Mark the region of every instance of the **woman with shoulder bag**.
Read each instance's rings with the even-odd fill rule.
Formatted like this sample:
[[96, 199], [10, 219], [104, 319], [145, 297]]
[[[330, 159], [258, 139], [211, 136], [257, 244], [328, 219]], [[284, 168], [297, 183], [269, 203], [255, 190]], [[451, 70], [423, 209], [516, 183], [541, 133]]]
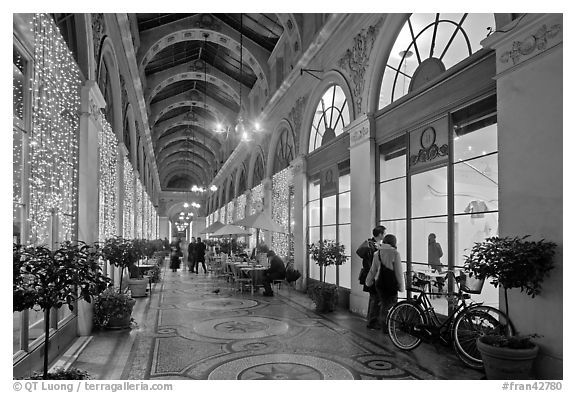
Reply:
[[370, 286], [374, 285], [380, 301], [380, 322], [383, 333], [387, 334], [387, 325], [386, 323], [389, 310], [398, 302], [398, 292], [404, 292], [404, 282], [402, 278], [402, 268], [400, 255], [396, 248], [396, 236], [389, 234], [384, 237], [381, 247], [374, 255], [371, 267], [366, 280], [366, 285]]

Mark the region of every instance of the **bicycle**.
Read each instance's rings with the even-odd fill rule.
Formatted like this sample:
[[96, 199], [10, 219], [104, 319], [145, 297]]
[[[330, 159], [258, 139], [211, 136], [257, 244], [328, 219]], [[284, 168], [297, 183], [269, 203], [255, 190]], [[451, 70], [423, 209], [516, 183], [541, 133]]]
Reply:
[[483, 367], [482, 359], [476, 345], [476, 340], [481, 334], [492, 333], [510, 335], [514, 333], [512, 324], [503, 312], [493, 307], [487, 306], [474, 302], [467, 303], [466, 300], [470, 299], [470, 294], [480, 294], [484, 281], [469, 277], [461, 271], [458, 277], [451, 271], [447, 272], [444, 281], [452, 274], [457, 284], [458, 292], [452, 296], [457, 300], [455, 307], [443, 322], [440, 321], [424, 289], [433, 285], [440, 287], [441, 283], [420, 272], [406, 272], [406, 288], [414, 292], [420, 292], [418, 296], [400, 302], [393, 306], [388, 315], [387, 326], [390, 337], [395, 346], [403, 350], [414, 350], [422, 341], [441, 342], [446, 345], [452, 344], [459, 358], [469, 367], [479, 369]]

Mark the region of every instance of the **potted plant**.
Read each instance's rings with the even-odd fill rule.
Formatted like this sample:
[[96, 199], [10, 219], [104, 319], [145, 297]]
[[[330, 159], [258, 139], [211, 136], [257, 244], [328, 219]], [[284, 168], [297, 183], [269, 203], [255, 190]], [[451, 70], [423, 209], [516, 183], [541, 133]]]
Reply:
[[[490, 279], [491, 285], [504, 288], [505, 308], [505, 315], [509, 318], [508, 290], [518, 288], [533, 298], [541, 292], [541, 284], [553, 268], [553, 257], [556, 244], [552, 242], [526, 240], [529, 235], [521, 237], [491, 237], [480, 243], [476, 243], [471, 250], [464, 263], [466, 272], [478, 279]], [[493, 335], [486, 335], [478, 338], [477, 345], [482, 357], [488, 379], [525, 379], [529, 378], [534, 360], [538, 354], [539, 346], [531, 340], [535, 335], [508, 337]]]
[[[140, 269], [140, 260], [145, 256], [152, 255], [151, 248], [147, 239], [134, 239], [128, 242], [132, 249], [133, 258], [130, 260], [130, 264], [128, 268], [129, 273], [128, 286], [133, 297], [142, 297], [146, 296], [146, 288], [149, 282], [148, 278], [143, 276]], [[138, 264], [136, 266], [135, 260]]]
[[160, 266], [156, 265], [155, 266], [151, 268], [148, 272], [148, 276], [150, 280], [151, 283], [156, 283], [160, 282], [161, 278], [161, 270]]
[[99, 250], [82, 242], [73, 243], [68, 241], [62, 243], [58, 249], [51, 250], [43, 246], [27, 246], [13, 245], [13, 292], [14, 296], [13, 311], [22, 311], [36, 306], [44, 312], [44, 346], [43, 379], [49, 379], [48, 368], [50, 319], [52, 309], [58, 309], [65, 305], [72, 311], [80, 298], [88, 303], [109, 284], [109, 279], [102, 274], [101, 268], [98, 263]]
[[90, 380], [91, 378], [88, 372], [75, 368], [71, 368], [66, 370], [62, 368], [56, 368], [53, 372], [49, 373], [47, 378], [43, 378], [43, 374], [36, 372], [29, 378], [32, 380], [46, 379], [53, 380]]
[[329, 312], [334, 310], [338, 300], [338, 289], [336, 285], [326, 283], [325, 279], [327, 267], [333, 265], [341, 265], [346, 262], [347, 257], [345, 254], [345, 247], [337, 242], [330, 240], [325, 240], [309, 245], [309, 250], [310, 256], [321, 268], [321, 282], [313, 285], [309, 290], [309, 294], [316, 305], [316, 310], [320, 312]]
[[[130, 296], [122, 293], [124, 272], [128, 268], [135, 265], [137, 256], [132, 241], [118, 236], [106, 239], [102, 248], [102, 256], [106, 259], [113, 265], [120, 268], [120, 285], [116, 291], [118, 296], [116, 298], [111, 294], [114, 290], [107, 291], [99, 296], [95, 305], [95, 311], [94, 320], [101, 326], [106, 326], [109, 320], [107, 312], [115, 308], [118, 302], [127, 302], [127, 297], [133, 301]], [[124, 307], [119, 308], [128, 314], [118, 319], [119, 321], [129, 321], [121, 327], [128, 327], [131, 318], [131, 314], [134, 303], [133, 302], [131, 307]], [[104, 315], [97, 315], [101, 310], [105, 311]], [[114, 303], [110, 305], [102, 304], [108, 301]], [[112, 320], [116, 323], [116, 318]], [[113, 327], [119, 327], [121, 326], [110, 326]]]
[[94, 306], [94, 321], [97, 326], [113, 329], [120, 329], [129, 327], [132, 320], [131, 316], [135, 301], [131, 296], [127, 294], [110, 287], [100, 294], [95, 301]]

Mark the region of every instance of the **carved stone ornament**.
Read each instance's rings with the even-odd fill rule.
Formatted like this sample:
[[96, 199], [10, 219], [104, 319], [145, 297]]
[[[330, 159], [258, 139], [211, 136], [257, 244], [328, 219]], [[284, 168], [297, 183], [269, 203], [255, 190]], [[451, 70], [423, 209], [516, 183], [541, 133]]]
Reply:
[[210, 14], [201, 14], [199, 17], [197, 22], [195, 22], [194, 26], [198, 28], [208, 29], [211, 30], [218, 31], [222, 28], [221, 27], [217, 20]]
[[376, 24], [363, 30], [354, 37], [354, 43], [352, 48], [347, 49], [345, 53], [339, 61], [338, 64], [340, 68], [347, 72], [350, 77], [352, 83], [353, 97], [356, 112], [360, 113], [362, 101], [362, 96], [364, 88], [364, 76], [368, 61], [378, 32], [384, 20], [380, 18]]
[[294, 106], [289, 113], [288, 116], [294, 127], [295, 133], [295, 151], [298, 152], [300, 151], [299, 146], [299, 136], [301, 131], [300, 129], [305, 106], [308, 99], [308, 95], [298, 98], [295, 103]]
[[365, 125], [361, 127], [358, 127], [350, 132], [350, 139], [351, 145], [354, 145], [363, 142], [364, 140], [368, 140], [370, 136], [370, 130], [369, 125]]
[[290, 166], [291, 170], [293, 176], [304, 173], [305, 169], [306, 161], [303, 155], [298, 155], [295, 159], [290, 162]]
[[94, 55], [95, 63], [98, 65], [100, 44], [101, 40], [104, 35], [105, 26], [104, 21], [104, 13], [91, 13], [92, 25], [92, 30], [94, 51]]
[[548, 45], [548, 41], [558, 35], [562, 29], [561, 24], [555, 24], [548, 28], [547, 24], [543, 24], [535, 33], [529, 36], [522, 41], [514, 41], [512, 45], [512, 49], [503, 53], [500, 57], [500, 62], [504, 63], [508, 63], [511, 58], [513, 65], [518, 64], [523, 56], [527, 56], [531, 54], [536, 50], [541, 51], [546, 49]]

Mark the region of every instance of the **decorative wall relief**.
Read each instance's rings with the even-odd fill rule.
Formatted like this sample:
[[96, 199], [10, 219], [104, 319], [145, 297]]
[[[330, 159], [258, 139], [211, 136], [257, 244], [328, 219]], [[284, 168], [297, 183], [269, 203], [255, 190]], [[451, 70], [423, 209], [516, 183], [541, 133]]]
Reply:
[[369, 138], [370, 132], [369, 125], [366, 125], [362, 127], [359, 127], [351, 131], [350, 132], [350, 140], [351, 144], [350, 145], [352, 146], [361, 142]]
[[503, 53], [500, 57], [500, 62], [504, 63], [508, 63], [511, 58], [514, 65], [518, 64], [522, 56], [527, 56], [531, 54], [536, 50], [540, 51], [545, 50], [548, 46], [548, 41], [552, 39], [558, 35], [562, 29], [561, 24], [555, 24], [549, 27], [544, 23], [535, 33], [529, 36], [522, 41], [514, 41], [512, 45], [512, 49]]
[[299, 144], [300, 144], [299, 140], [300, 130], [302, 123], [302, 119], [305, 106], [308, 99], [308, 95], [298, 98], [295, 103], [288, 115], [289, 120], [290, 120], [294, 127], [295, 135], [295, 152], [297, 155], [300, 151]]
[[429, 163], [442, 158], [447, 159], [449, 150], [446, 138], [447, 134], [447, 127], [442, 127], [446, 121], [442, 120], [420, 130], [411, 133], [410, 142], [410, 152], [411, 152], [409, 160], [411, 168], [419, 164]]
[[380, 18], [376, 24], [363, 30], [354, 37], [354, 43], [352, 48], [348, 49], [338, 63], [338, 66], [347, 72], [352, 82], [353, 97], [356, 113], [360, 113], [362, 101], [362, 95], [364, 88], [364, 76], [368, 61], [378, 32], [384, 20]]
[[198, 19], [199, 19], [194, 25], [195, 27], [213, 30], [218, 32], [221, 28], [220, 24], [217, 21], [211, 14], [201, 14]]
[[99, 58], [100, 43], [104, 34], [105, 28], [104, 17], [103, 13], [91, 13], [92, 25], [92, 32], [93, 38], [94, 54], [95, 64], [98, 64]]

